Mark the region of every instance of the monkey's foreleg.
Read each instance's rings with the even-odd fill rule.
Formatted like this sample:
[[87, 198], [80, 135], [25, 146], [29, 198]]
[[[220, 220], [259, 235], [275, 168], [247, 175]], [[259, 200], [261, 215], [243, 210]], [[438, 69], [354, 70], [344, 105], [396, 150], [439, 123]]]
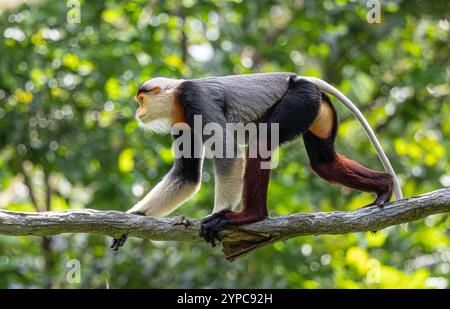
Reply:
[[[146, 197], [129, 210], [126, 212], [134, 215], [158, 217], [167, 215], [176, 209], [184, 202], [197, 192], [200, 186], [200, 178], [201, 168], [199, 165], [202, 159], [198, 159], [199, 163], [197, 163], [195, 177], [192, 179], [187, 178], [185, 174], [179, 173], [177, 169], [181, 169], [184, 173], [187, 169], [185, 163], [182, 168], [177, 166], [183, 160], [178, 160], [175, 166], [167, 176], [157, 185], [153, 189]], [[124, 244], [127, 238], [126, 235], [122, 235], [122, 237], [118, 239], [114, 239], [111, 247], [115, 252]]]
[[245, 164], [245, 156], [231, 159], [229, 158], [215, 158], [215, 196], [213, 213], [217, 213], [228, 210], [234, 210], [241, 200], [243, 185], [243, 180]]
[[[187, 149], [191, 151], [186, 155], [179, 149], [175, 149], [175, 159], [171, 170], [144, 198], [133, 207], [126, 212], [137, 215], [157, 217], [168, 215], [196, 193], [200, 187], [203, 158], [202, 143], [195, 143], [194, 140], [196, 137], [189, 131], [187, 131], [190, 140], [190, 144], [186, 144]], [[111, 248], [116, 251], [124, 244], [127, 238], [125, 234], [118, 239], [114, 239]], [[175, 139], [183, 135], [178, 134], [173, 136]]]

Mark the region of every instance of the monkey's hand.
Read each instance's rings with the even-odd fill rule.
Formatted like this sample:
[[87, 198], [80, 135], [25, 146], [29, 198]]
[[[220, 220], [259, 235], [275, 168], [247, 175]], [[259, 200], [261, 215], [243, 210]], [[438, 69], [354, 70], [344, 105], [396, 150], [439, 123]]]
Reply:
[[118, 251], [120, 247], [122, 247], [127, 239], [127, 235], [122, 235], [119, 239], [114, 238], [112, 243], [110, 247], [111, 249], [112, 247], [113, 251]]
[[[113, 241], [110, 247], [111, 249], [112, 247], [113, 251], [118, 251], [120, 247], [122, 247], [125, 243], [127, 239], [127, 235], [123, 234], [120, 238], [113, 238]], [[132, 211], [134, 212], [128, 212], [128, 213], [136, 215], [145, 216], [145, 213], [137, 211]]]
[[230, 223], [230, 219], [226, 217], [225, 212], [219, 212], [211, 215], [205, 218], [201, 222], [199, 236], [203, 237], [207, 243], [210, 243], [214, 248], [216, 245], [216, 241], [221, 241], [222, 239], [219, 233], [219, 231], [225, 227]]

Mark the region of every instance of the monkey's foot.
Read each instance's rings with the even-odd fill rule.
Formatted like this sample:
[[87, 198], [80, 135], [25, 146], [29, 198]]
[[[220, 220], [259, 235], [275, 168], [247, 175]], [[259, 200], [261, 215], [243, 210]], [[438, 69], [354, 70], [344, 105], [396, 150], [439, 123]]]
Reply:
[[122, 235], [121, 237], [117, 239], [113, 239], [113, 241], [110, 247], [111, 249], [112, 247], [113, 251], [118, 251], [120, 247], [122, 247], [127, 239], [127, 237], [126, 235]]
[[207, 243], [210, 243], [214, 248], [216, 245], [216, 241], [221, 241], [222, 239], [219, 233], [219, 231], [229, 224], [231, 220], [226, 217], [224, 212], [220, 212], [211, 215], [205, 218], [201, 222], [199, 236], [203, 237]]
[[[380, 208], [383, 208], [384, 204], [388, 203], [392, 195], [392, 191], [388, 191], [378, 195], [374, 202], [364, 206], [364, 208], [376, 205]], [[370, 234], [375, 235], [377, 232], [377, 230], [375, 230], [370, 232], [372, 233]]]
[[392, 195], [392, 191], [386, 191], [386, 192], [379, 194], [375, 200], [371, 203], [367, 205], [363, 206], [366, 207], [368, 207], [376, 205], [380, 207], [381, 208], [386, 204], [388, 203]]

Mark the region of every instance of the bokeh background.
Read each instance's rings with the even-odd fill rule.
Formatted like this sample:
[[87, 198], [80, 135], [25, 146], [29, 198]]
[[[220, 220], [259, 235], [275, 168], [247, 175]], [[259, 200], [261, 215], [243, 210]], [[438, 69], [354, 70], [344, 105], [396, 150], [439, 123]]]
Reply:
[[[138, 128], [133, 116], [136, 106], [133, 97], [139, 83], [154, 76], [193, 78], [205, 76], [258, 72], [289, 71], [322, 78], [336, 86], [358, 104], [373, 126], [402, 181], [405, 196], [412, 196], [450, 185], [449, 23], [450, 9], [447, 1], [382, 1], [380, 24], [368, 23], [366, 1], [261, 0], [257, 1], [144, 0], [134, 1], [41, 1], [1, 0], [0, 5], [0, 208], [21, 211], [61, 210], [79, 208], [126, 210], [141, 198], [170, 169], [172, 158], [169, 136], [148, 135]], [[213, 249], [204, 244], [165, 242], [131, 239], [116, 255], [108, 248], [111, 238], [100, 235], [71, 234], [48, 237], [0, 237], [0, 287], [109, 288], [271, 288], [447, 288], [450, 280], [449, 216], [437, 215], [407, 225], [388, 228], [376, 233], [299, 237], [263, 248], [233, 263], [226, 262], [218, 248]], [[270, 216], [294, 213], [356, 209], [372, 201], [373, 196], [328, 184], [310, 171], [302, 143], [301, 138], [281, 149], [280, 165], [273, 171], [269, 197]], [[373, 168], [383, 169], [361, 126], [340, 103], [336, 103], [341, 120], [337, 146], [340, 152]], [[200, 218], [212, 211], [214, 189], [211, 162], [207, 161], [201, 191], [175, 213]], [[81, 282], [67, 281], [68, 260], [78, 260], [81, 267]]]

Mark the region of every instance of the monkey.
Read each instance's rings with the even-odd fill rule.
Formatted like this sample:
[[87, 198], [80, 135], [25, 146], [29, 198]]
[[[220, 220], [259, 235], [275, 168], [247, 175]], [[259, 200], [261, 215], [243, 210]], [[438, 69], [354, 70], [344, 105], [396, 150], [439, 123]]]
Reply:
[[[186, 154], [175, 159], [172, 167], [166, 176], [140, 201], [126, 212], [137, 215], [158, 217], [168, 215], [196, 193], [200, 187], [204, 152], [205, 135], [194, 133], [195, 117], [201, 115], [205, 124], [215, 123], [224, 128], [227, 123], [258, 124], [256, 123], [278, 124], [278, 143], [274, 144], [267, 138], [273, 131], [269, 125], [267, 132], [258, 131], [246, 140], [247, 150], [245, 154], [229, 158], [214, 157], [215, 192], [213, 213], [202, 220], [199, 235], [214, 247], [221, 240], [220, 231], [228, 225], [238, 226], [259, 221], [268, 217], [267, 202], [270, 168], [262, 168], [262, 163], [270, 162], [272, 153], [281, 145], [302, 136], [312, 170], [324, 180], [361, 191], [376, 193], [376, 198], [370, 205], [384, 206], [394, 195], [397, 200], [403, 197], [396, 174], [369, 124], [357, 107], [341, 92], [321, 79], [283, 72], [221, 76], [192, 79], [177, 79], [158, 77], [146, 81], [140, 85], [135, 97], [139, 105], [135, 114], [140, 126], [154, 132], [164, 133], [177, 126], [188, 132], [190, 141], [196, 145]], [[336, 152], [334, 147], [338, 126], [337, 113], [327, 93], [333, 95], [349, 109], [361, 123], [377, 152], [386, 172], [372, 170]], [[249, 155], [250, 146], [259, 147], [262, 142], [269, 150], [269, 155], [264, 157], [257, 152], [253, 157]], [[125, 242], [127, 235], [113, 240], [111, 248], [118, 250]], [[175, 142], [180, 136], [180, 132], [172, 134]], [[242, 200], [241, 211], [235, 209]]]

